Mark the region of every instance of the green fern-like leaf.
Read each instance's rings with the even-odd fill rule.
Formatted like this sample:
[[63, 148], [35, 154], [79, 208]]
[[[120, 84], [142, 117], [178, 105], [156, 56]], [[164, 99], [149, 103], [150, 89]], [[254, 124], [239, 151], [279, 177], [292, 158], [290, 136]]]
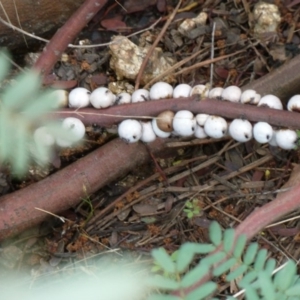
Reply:
[[194, 257], [195, 253], [195, 251], [197, 248], [197, 244], [195, 243], [186, 243], [182, 245], [178, 251], [177, 256], [176, 265], [176, 269], [178, 273], [181, 273], [186, 270], [192, 261]]
[[265, 271], [269, 273], [270, 275], [273, 274], [274, 269], [275, 271], [276, 265], [276, 260], [271, 258], [269, 259], [268, 259], [265, 265]]
[[173, 295], [157, 294], [152, 294], [154, 295], [150, 295], [147, 299], [148, 300], [179, 300], [182, 298]]
[[262, 294], [266, 300], [271, 300], [276, 299], [275, 289], [271, 279], [269, 275], [265, 271], [261, 271], [258, 275], [259, 285], [260, 283], [260, 289]]
[[257, 293], [255, 289], [250, 285], [246, 285], [245, 288], [245, 295], [247, 300], [260, 300], [260, 298]]
[[288, 261], [288, 262], [283, 269], [282, 269], [275, 275], [274, 282], [275, 286], [281, 291], [285, 291], [291, 286], [296, 275], [297, 268], [295, 264], [291, 261]]
[[201, 263], [199, 263], [196, 267], [191, 270], [186, 274], [182, 277], [181, 282], [181, 286], [185, 288], [191, 286], [201, 279], [203, 277], [209, 272], [209, 266], [205, 264]]
[[[243, 274], [248, 270], [248, 266], [243, 264], [244, 265], [241, 265], [231, 272], [226, 276], [226, 280], [229, 282], [236, 279]], [[249, 280], [251, 281], [255, 279], [257, 275], [255, 271], [255, 276], [252, 277], [253, 279], [250, 278]], [[243, 280], [245, 278], [244, 276]]]
[[230, 270], [237, 262], [236, 258], [230, 258], [221, 264], [216, 268], [213, 271], [214, 276], [219, 276], [226, 272], [230, 271]]
[[202, 286], [195, 289], [184, 298], [186, 300], [201, 300], [206, 298], [207, 297], [215, 291], [217, 287], [217, 284], [212, 282], [208, 282], [203, 285]]
[[246, 245], [247, 239], [246, 235], [240, 235], [238, 238], [234, 247], [233, 253], [234, 257], [239, 258], [241, 257]]
[[[238, 280], [238, 286], [245, 289], [245, 296], [247, 300], [286, 300], [300, 300], [300, 278], [297, 274], [297, 269], [295, 263], [291, 261], [273, 277], [273, 273], [277, 262], [273, 259], [268, 259], [268, 253], [266, 249], [259, 250], [258, 243], [252, 243], [246, 248], [246, 236], [240, 236], [234, 243], [234, 229], [226, 229], [223, 235], [220, 226], [214, 222], [209, 231], [211, 240], [213, 244], [204, 244], [188, 243], [183, 245], [177, 252], [177, 256], [175, 260], [175, 267], [173, 267], [174, 262], [169, 258], [167, 253], [160, 250], [156, 254], [159, 259], [159, 264], [166, 264], [169, 271], [174, 270], [173, 274], [176, 281], [174, 279], [164, 282], [160, 276], [156, 278], [159, 282], [155, 287], [162, 287], [165, 291], [176, 288], [179, 296], [173, 299], [189, 300], [204, 299], [216, 290], [216, 283], [209, 281], [187, 293], [188, 289], [198, 283], [204, 276], [210, 272], [215, 276], [226, 275], [226, 281]], [[207, 254], [194, 268], [188, 269], [192, 261], [195, 254]], [[220, 251], [216, 251], [218, 246], [222, 246]], [[160, 300], [169, 298], [163, 298], [164, 294]], [[186, 274], [181, 275], [184, 271]]]
[[[19, 176], [25, 173], [32, 158], [42, 165], [49, 163], [50, 153], [50, 149], [44, 146], [42, 142], [34, 140], [33, 135], [34, 130], [41, 126], [49, 128], [54, 138], [63, 138], [70, 141], [72, 137], [68, 131], [61, 128], [59, 121], [53, 122], [46, 121], [45, 114], [54, 109], [54, 104], [57, 100], [54, 94], [47, 91], [41, 91], [41, 80], [38, 74], [32, 71], [27, 71], [17, 77], [0, 95], [0, 163], [7, 163], [11, 166], [12, 172]], [[9, 65], [6, 54], [3, 51], [0, 55], [0, 81], [6, 77], [9, 69]]]
[[209, 236], [211, 241], [215, 246], [219, 246], [221, 244], [222, 240], [222, 230], [220, 226], [217, 222], [213, 221], [209, 229]]
[[268, 253], [266, 249], [262, 249], [258, 251], [257, 256], [255, 260], [254, 267], [254, 269], [258, 272], [264, 269], [265, 261], [266, 263]]
[[224, 244], [223, 248], [226, 253], [228, 253], [232, 250], [234, 243], [234, 229], [228, 229], [224, 231], [223, 246]]
[[226, 253], [222, 252], [217, 252], [215, 253], [210, 255], [202, 259], [202, 262], [208, 265], [212, 265], [211, 266], [220, 262], [226, 257]]
[[[256, 270], [251, 270], [253, 271], [248, 271], [247, 274], [245, 274], [239, 283], [239, 286], [242, 288], [244, 288], [254, 282], [257, 278], [258, 274]], [[250, 268], [246, 265], [242, 265], [245, 267], [245, 272]], [[228, 278], [229, 276], [228, 280], [232, 280], [232, 276], [231, 278], [229, 274]]]
[[299, 300], [300, 290], [300, 283], [295, 285], [294, 285], [289, 288], [285, 293], [287, 296], [291, 297], [298, 296], [297, 300], [298, 298]]
[[159, 249], [155, 249], [152, 251], [152, 255], [153, 257], [156, 261], [162, 268], [165, 272], [171, 273], [175, 273], [176, 270], [174, 261], [172, 259], [169, 254], [168, 254], [164, 248], [157, 248]]
[[249, 245], [243, 258], [244, 263], [248, 265], [252, 264], [255, 258], [256, 254], [258, 250], [258, 245], [257, 243], [253, 243]]
[[148, 279], [148, 285], [151, 286], [164, 290], [168, 290], [172, 291], [180, 288], [180, 284], [176, 281], [173, 279], [165, 277], [161, 275], [158, 274], [153, 276]]
[[201, 243], [197, 244], [196, 244], [194, 248], [195, 254], [207, 254], [213, 252], [216, 248], [215, 246], [211, 244], [205, 244], [207, 243], [199, 244]]

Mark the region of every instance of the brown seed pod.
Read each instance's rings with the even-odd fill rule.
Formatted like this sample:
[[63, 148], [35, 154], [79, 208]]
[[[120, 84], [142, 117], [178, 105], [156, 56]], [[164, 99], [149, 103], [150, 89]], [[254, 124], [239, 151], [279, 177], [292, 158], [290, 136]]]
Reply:
[[159, 129], [165, 132], [172, 132], [173, 130], [173, 122], [174, 112], [169, 110], [168, 110], [160, 113], [157, 117], [157, 125]]

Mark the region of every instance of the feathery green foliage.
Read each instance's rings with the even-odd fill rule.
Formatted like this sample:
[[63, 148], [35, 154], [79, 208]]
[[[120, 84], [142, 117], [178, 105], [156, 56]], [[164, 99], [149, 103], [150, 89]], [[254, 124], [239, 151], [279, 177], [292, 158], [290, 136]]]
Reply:
[[[156, 265], [160, 266], [160, 269], [168, 273], [168, 278], [164, 275], [157, 274], [153, 276], [149, 282], [150, 285], [160, 291], [160, 293], [154, 294], [149, 297], [150, 300], [187, 299], [195, 300], [208, 299], [218, 299], [216, 298], [206, 298], [217, 291], [217, 284], [206, 279], [204, 284], [195, 288], [191, 288], [207, 275], [211, 273], [215, 277], [225, 275], [228, 282], [235, 280], [240, 288], [245, 290], [246, 299], [251, 300], [258, 299], [273, 300], [290, 299], [288, 300], [300, 299], [300, 281], [297, 271], [296, 265], [293, 261], [289, 261], [280, 271], [273, 275], [276, 265], [276, 260], [267, 258], [268, 252], [264, 249], [259, 249], [258, 243], [252, 243], [246, 247], [246, 236], [239, 236], [235, 242], [234, 229], [228, 229], [223, 232], [217, 222], [212, 222], [209, 233], [211, 244], [184, 243], [177, 251], [176, 259], [172, 258], [163, 248], [155, 249], [151, 252]], [[192, 263], [199, 254], [203, 256], [196, 265]], [[236, 299], [229, 295], [227, 299]]]
[[[52, 134], [54, 138], [69, 138], [70, 134], [62, 129], [59, 122], [48, 121], [44, 118], [46, 113], [54, 110], [56, 98], [50, 91], [41, 90], [41, 80], [37, 72], [31, 71], [27, 71], [18, 76], [0, 95], [0, 164], [7, 163], [11, 166], [12, 172], [19, 176], [24, 174], [27, 170], [30, 161], [34, 158], [39, 164], [43, 165], [49, 162], [49, 158], [51, 154], [51, 149], [43, 144], [42, 141], [35, 141], [33, 137], [34, 130], [39, 127], [45, 126], [48, 132]], [[7, 54], [0, 52], [0, 83], [4, 80], [8, 73], [10, 65], [7, 59]]]

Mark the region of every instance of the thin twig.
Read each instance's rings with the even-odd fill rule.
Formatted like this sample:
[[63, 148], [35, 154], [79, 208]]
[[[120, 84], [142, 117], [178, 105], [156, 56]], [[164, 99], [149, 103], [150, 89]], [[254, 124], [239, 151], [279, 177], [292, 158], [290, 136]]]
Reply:
[[[206, 51], [206, 49], [201, 49], [190, 56], [182, 60], [171, 67], [165, 71], [154, 78], [145, 85], [144, 88], [145, 89], [149, 88], [152, 84], [158, 81], [162, 78], [166, 77], [167, 75], [171, 73], [176, 69], [177, 69], [194, 58]], [[200, 42], [200, 44], [203, 40], [203, 37]]]
[[60, 29], [55, 34], [38, 59], [34, 66], [35, 69], [39, 71], [44, 75], [48, 75], [56, 61], [60, 58], [63, 52], [67, 47], [70, 42], [74, 40], [77, 35], [82, 29], [93, 17], [107, 2], [107, 0], [86, 0], [82, 5]]
[[237, 54], [242, 53], [246, 51], [246, 49], [238, 51], [237, 51], [234, 53], [233, 53], [226, 55], [222, 56], [212, 59], [207, 60], [203, 62], [200, 62], [189, 67], [183, 69], [173, 74], [173, 76], [177, 76], [184, 73], [189, 72], [192, 70], [196, 68], [199, 68], [212, 63], [220, 61], [226, 58], [233, 57], [231, 56], [236, 56]]
[[165, 24], [157, 37], [155, 41], [148, 51], [146, 56], [145, 57], [141, 66], [138, 74], [136, 79], [135, 90], [139, 88], [140, 81], [143, 73], [148, 61], [152, 54], [155, 48], [159, 42], [166, 31], [170, 24], [174, 18], [181, 4], [182, 0], [180, 0], [177, 5], [176, 7]]
[[[49, 44], [50, 40], [37, 36], [26, 31], [10, 23], [5, 21], [4, 19], [0, 17], [0, 22], [12, 29], [32, 38]], [[98, 44], [84, 45], [80, 45], [70, 44], [67, 46], [70, 48], [76, 48], [80, 49], [102, 47], [108, 46], [114, 43], [113, 41], [111, 42], [104, 43]], [[152, 29], [160, 22], [162, 18], [161, 17], [148, 27], [146, 28], [133, 33], [126, 36], [128, 38], [139, 34]], [[0, 3], [1, 5], [1, 0]]]
[[[13, 0], [15, 10], [18, 23], [21, 29], [23, 30], [20, 20], [20, 19], [17, 7], [15, 1], [16, 0]], [[27, 47], [28, 48], [29, 48], [28, 45], [26, 38], [26, 37], [24, 34], [23, 37], [25, 43]]]
[[[213, 22], [212, 34], [211, 43], [212, 47], [211, 45], [211, 60], [215, 59], [214, 58], [214, 46], [215, 34], [215, 30], [216, 24], [217, 23]], [[210, 68], [210, 90], [213, 86], [213, 82], [214, 68], [214, 63], [211, 63]]]

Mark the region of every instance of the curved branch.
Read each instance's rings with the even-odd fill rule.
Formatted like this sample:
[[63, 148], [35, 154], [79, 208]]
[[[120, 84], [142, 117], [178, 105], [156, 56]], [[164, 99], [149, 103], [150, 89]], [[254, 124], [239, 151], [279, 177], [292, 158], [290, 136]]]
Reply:
[[300, 71], [299, 73], [300, 65], [300, 55], [298, 55], [280, 67], [274, 70], [270, 73], [244, 86], [243, 90], [249, 89], [253, 89], [262, 95], [271, 94], [275, 95], [283, 101], [287, 100], [292, 96], [296, 94], [300, 93], [300, 88], [299, 84], [300, 80]]
[[[144, 163], [150, 158], [149, 153], [145, 146], [141, 143], [131, 144], [126, 144], [119, 139], [115, 139], [96, 150], [90, 154], [52, 175], [34, 184], [0, 198], [0, 241], [4, 239], [22, 232], [26, 229], [38, 224], [49, 216], [45, 213], [35, 208], [39, 208], [52, 213], [58, 213], [71, 207], [79, 203], [83, 197], [97, 191], [102, 187], [133, 169], [139, 165]], [[157, 153], [163, 150], [165, 141], [159, 139], [149, 145], [152, 152]]]
[[47, 75], [51, 70], [56, 62], [60, 59], [63, 52], [67, 47], [74, 39], [77, 35], [83, 28], [94, 16], [107, 2], [107, 0], [86, 0], [82, 5], [72, 16], [55, 34], [52, 38], [50, 42], [45, 46], [44, 50], [35, 64], [34, 69], [38, 70], [43, 75]]
[[116, 124], [129, 117], [154, 117], [164, 110], [170, 110], [177, 111], [186, 109], [191, 111], [196, 114], [199, 113], [203, 113], [221, 116], [229, 119], [240, 118], [244, 118], [252, 122], [263, 121], [275, 126], [289, 127], [297, 129], [300, 129], [300, 122], [299, 113], [280, 110], [270, 109], [265, 107], [261, 107], [212, 99], [205, 99], [198, 102], [197, 97], [192, 97], [188, 98], [183, 98], [159, 100], [130, 104], [115, 106], [105, 109], [98, 110], [90, 108], [86, 108], [77, 110], [71, 109], [65, 109], [49, 114], [49, 117], [56, 118], [64, 118], [68, 116], [73, 116], [79, 118], [86, 124], [97, 124], [101, 126], [109, 126]]

